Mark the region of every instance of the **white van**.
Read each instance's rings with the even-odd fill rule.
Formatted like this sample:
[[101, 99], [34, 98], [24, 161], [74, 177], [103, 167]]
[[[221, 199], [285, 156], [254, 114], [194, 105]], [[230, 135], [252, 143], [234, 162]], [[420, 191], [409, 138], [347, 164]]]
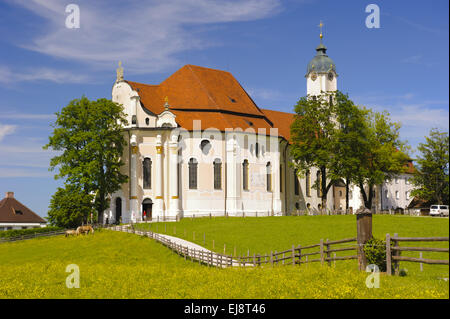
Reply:
[[430, 216], [442, 216], [440, 217], [447, 216], [448, 218], [449, 214], [449, 207], [446, 205], [432, 205], [430, 208]]

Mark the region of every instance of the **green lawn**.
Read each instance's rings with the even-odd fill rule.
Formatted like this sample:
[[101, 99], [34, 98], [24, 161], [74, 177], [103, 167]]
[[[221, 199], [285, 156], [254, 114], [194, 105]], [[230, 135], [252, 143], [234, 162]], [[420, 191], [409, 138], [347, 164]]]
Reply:
[[[320, 239], [335, 240], [356, 237], [356, 217], [352, 215], [333, 215], [331, 216], [298, 216], [247, 218], [232, 217], [204, 218], [186, 218], [177, 223], [173, 222], [135, 225], [140, 229], [164, 233], [192, 241], [209, 249], [223, 253], [225, 247], [226, 254], [234, 254], [235, 246], [237, 255], [269, 254], [273, 251], [284, 251], [294, 246], [320, 243]], [[373, 236], [384, 240], [387, 233], [393, 234], [398, 233], [399, 237], [426, 237], [449, 236], [449, 218], [417, 217], [381, 215], [373, 215]], [[405, 268], [410, 272], [422, 275], [425, 271], [448, 277], [449, 267], [440, 265], [423, 265], [424, 272], [419, 272], [419, 263], [402, 262], [400, 267]], [[448, 242], [428, 243], [414, 243], [401, 243], [405, 246], [428, 247], [448, 247]], [[423, 253], [423, 257], [435, 259], [449, 259], [449, 253]], [[419, 252], [402, 252], [403, 256], [419, 257]], [[345, 252], [336, 255], [349, 255], [353, 252]], [[214, 248], [212, 247], [214, 239]]]
[[[91, 236], [39, 238], [25, 241], [0, 244], [0, 298], [449, 298], [449, 283], [440, 279], [443, 275], [425, 267], [426, 271], [419, 275], [409, 275], [405, 277], [388, 277], [381, 274], [380, 289], [368, 289], [365, 284], [367, 273], [356, 271], [354, 261], [340, 262], [335, 267], [321, 266], [317, 263], [299, 266], [283, 266], [273, 267], [215, 269], [187, 261], [151, 239], [132, 234], [103, 230]], [[239, 235], [238, 223], [243, 223], [248, 231], [247, 235], [262, 238], [273, 234], [277, 224], [284, 224], [284, 231], [271, 241], [289, 242], [292, 238], [304, 239], [305, 233], [298, 238], [289, 232], [293, 224], [301, 225], [301, 219], [285, 218], [236, 219], [220, 220], [182, 220], [176, 227], [190, 223], [197, 227], [216, 224], [216, 230], [220, 223], [234, 230], [234, 237]], [[78, 264], [80, 271], [80, 288], [67, 289], [65, 282], [68, 275], [65, 271], [68, 264]], [[448, 221], [423, 219], [426, 224], [430, 223], [440, 229], [442, 235], [448, 234]], [[264, 236], [248, 225], [253, 223], [261, 223], [266, 230], [273, 229]], [[346, 216], [335, 216], [344, 217], [341, 221], [335, 220], [336, 224], [350, 230], [352, 220]], [[345, 231], [336, 227], [332, 227], [329, 233], [339, 238], [348, 237]], [[316, 233], [312, 228], [321, 223], [314, 222], [303, 232]], [[259, 242], [256, 238], [245, 243]], [[315, 234], [315, 238], [321, 238], [320, 234]], [[262, 244], [261, 248], [269, 249]], [[330, 240], [336, 238], [329, 235]]]

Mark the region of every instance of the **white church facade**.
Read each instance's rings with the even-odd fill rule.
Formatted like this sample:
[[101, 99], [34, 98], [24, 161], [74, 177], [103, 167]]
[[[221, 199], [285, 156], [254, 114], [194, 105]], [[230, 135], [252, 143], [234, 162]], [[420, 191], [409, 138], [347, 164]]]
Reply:
[[[322, 194], [312, 186], [320, 175], [319, 170], [312, 170], [300, 179], [291, 165], [290, 144], [290, 126], [296, 114], [259, 108], [242, 86], [229, 72], [187, 64], [158, 85], [150, 85], [124, 80], [122, 67], [118, 68], [117, 79], [112, 89], [112, 101], [123, 105], [128, 122], [124, 132], [128, 145], [123, 155], [123, 173], [129, 176], [128, 182], [122, 185], [121, 189], [110, 196], [110, 206], [100, 218], [104, 223], [123, 222], [138, 222], [146, 218], [180, 218], [188, 216], [205, 214], [234, 216], [289, 215], [299, 210], [314, 210], [320, 208]], [[317, 54], [308, 65], [306, 77], [308, 96], [337, 90], [337, 75], [334, 63], [326, 54], [326, 48], [322, 43], [316, 48]], [[328, 210], [345, 208], [345, 186], [337, 183], [329, 191], [327, 200]], [[355, 210], [361, 206], [360, 194], [355, 187], [350, 205]]]

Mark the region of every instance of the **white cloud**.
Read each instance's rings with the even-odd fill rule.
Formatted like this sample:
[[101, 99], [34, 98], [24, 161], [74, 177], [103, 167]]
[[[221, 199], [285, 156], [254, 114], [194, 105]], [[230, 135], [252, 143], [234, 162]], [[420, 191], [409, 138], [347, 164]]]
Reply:
[[57, 83], [80, 83], [84, 82], [88, 80], [87, 76], [83, 75], [77, 75], [67, 71], [48, 68], [39, 68], [28, 70], [12, 70], [8, 67], [4, 66], [0, 66], [0, 83], [8, 84], [12, 83], [21, 82], [42, 81], [41, 80], [54, 82]]
[[175, 55], [181, 51], [207, 47], [213, 44], [200, 35], [192, 26], [262, 19], [278, 13], [281, 9], [280, 0], [244, 0], [222, 1], [199, 0], [133, 1], [76, 1], [80, 9], [80, 29], [69, 29], [65, 27], [66, 16], [64, 3], [57, 0], [19, 0], [11, 3], [21, 5], [44, 19], [45, 23], [38, 30], [39, 34], [21, 46], [50, 56], [83, 62], [100, 69], [110, 69], [116, 66], [118, 61], [122, 60], [126, 70], [135, 73], [146, 73], [164, 70], [177, 63]]
[[8, 125], [0, 124], [0, 141], [2, 141], [5, 136], [11, 134], [15, 131], [16, 127], [15, 125]]

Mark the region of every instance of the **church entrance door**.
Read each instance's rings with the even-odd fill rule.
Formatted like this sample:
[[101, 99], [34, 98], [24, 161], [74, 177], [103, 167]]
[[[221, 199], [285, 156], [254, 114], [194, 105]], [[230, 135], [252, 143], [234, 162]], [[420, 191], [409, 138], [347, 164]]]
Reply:
[[[152, 219], [152, 206], [153, 204], [151, 199], [147, 198], [142, 202], [142, 215], [143, 219], [150, 220]], [[145, 215], [144, 213], [145, 211]]]

